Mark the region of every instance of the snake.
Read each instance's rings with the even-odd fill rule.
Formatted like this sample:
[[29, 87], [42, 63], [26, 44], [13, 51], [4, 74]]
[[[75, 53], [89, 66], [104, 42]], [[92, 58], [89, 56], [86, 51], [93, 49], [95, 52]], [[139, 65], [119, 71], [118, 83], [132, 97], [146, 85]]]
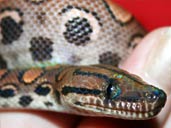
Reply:
[[6, 0], [0, 3], [0, 94], [0, 109], [21, 109], [44, 110], [87, 116], [94, 116], [109, 117], [132, 120], [144, 120], [154, 118], [161, 110], [165, 104], [167, 96], [164, 91], [145, 82], [141, 78], [118, 67], [131, 53], [146, 33], [145, 29], [139, 24], [132, 14], [127, 11], [114, 2], [109, 0], [10, 0]]

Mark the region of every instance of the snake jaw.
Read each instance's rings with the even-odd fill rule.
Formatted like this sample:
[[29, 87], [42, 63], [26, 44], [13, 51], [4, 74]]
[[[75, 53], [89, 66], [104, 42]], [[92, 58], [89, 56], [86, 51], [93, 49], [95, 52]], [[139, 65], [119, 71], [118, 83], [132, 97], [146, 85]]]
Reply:
[[[102, 106], [98, 106], [90, 104], [81, 104], [80, 102], [78, 102], [74, 104], [77, 104], [77, 109], [79, 105], [79, 108], [82, 109], [81, 112], [85, 114], [82, 115], [94, 116], [111, 117], [124, 119], [135, 120], [143, 120], [153, 118], [160, 112], [161, 108], [155, 109], [154, 111], [140, 112], [132, 111], [117, 109], [110, 108], [106, 108]], [[81, 114], [79, 113], [80, 111], [77, 113]]]
[[[143, 120], [153, 118], [160, 112], [163, 106], [165, 102], [164, 100], [163, 103], [163, 104], [159, 103], [160, 101], [164, 99], [159, 98], [151, 104], [147, 103], [147, 101], [139, 102], [134, 102], [116, 101], [109, 101], [108, 104], [105, 104], [106, 101], [101, 100], [98, 98], [93, 98], [89, 96], [90, 97], [84, 98], [77, 98], [80, 100], [75, 101], [74, 104], [70, 105], [72, 106], [72, 110], [75, 110], [75, 114], [76, 113], [80, 114], [80, 112], [84, 114], [81, 115], [96, 116], [102, 116], [119, 118], [126, 119]], [[157, 106], [157, 104], [160, 104], [160, 106]]]
[[[106, 92], [101, 92], [101, 94], [97, 96], [89, 95], [73, 94], [68, 94], [68, 100], [70, 96], [71, 98], [72, 96], [72, 100], [66, 102], [70, 104], [67, 104], [70, 108], [71, 111], [76, 114], [90, 116], [101, 116], [112, 117], [116, 118], [140, 120], [149, 119], [154, 117], [160, 112], [166, 101], [166, 95], [163, 91], [159, 90], [160, 91], [161, 91], [156, 98], [149, 100], [149, 98], [147, 94], [145, 93], [139, 100], [135, 101], [124, 101], [127, 99], [120, 96], [116, 97], [118, 98], [113, 100], [111, 99], [107, 99]], [[155, 96], [157, 95], [155, 94], [154, 94]], [[130, 100], [128, 97], [128, 94], [127, 97]], [[103, 94], [104, 96], [101, 95]]]
[[161, 109], [164, 105], [166, 101], [166, 95], [163, 91], [144, 82], [138, 77], [121, 70], [116, 69], [112, 67], [108, 68], [100, 67], [86, 67], [73, 69], [70, 76], [73, 76], [69, 79], [67, 79], [68, 82], [64, 84], [61, 92], [64, 96], [64, 99], [70, 108], [77, 113], [83, 113], [83, 115], [89, 115], [102, 116], [130, 119], [146, 119], [154, 117], [155, 115], [159, 113]]

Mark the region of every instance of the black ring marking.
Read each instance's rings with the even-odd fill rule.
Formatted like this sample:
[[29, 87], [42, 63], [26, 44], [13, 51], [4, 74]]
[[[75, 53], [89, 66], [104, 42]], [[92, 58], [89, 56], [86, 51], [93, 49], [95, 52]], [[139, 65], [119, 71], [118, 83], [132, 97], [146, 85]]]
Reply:
[[81, 11], [84, 11], [86, 13], [90, 13], [95, 17], [98, 22], [100, 26], [104, 26], [103, 25], [101, 21], [101, 19], [98, 15], [97, 12], [91, 12], [87, 9], [81, 7], [69, 5], [67, 6], [60, 11], [62, 12], [59, 12], [60, 15], [69, 11], [73, 9], [77, 9]]
[[79, 88], [66, 86], [62, 88], [62, 94], [67, 95], [69, 93], [74, 93], [86, 95], [90, 94], [91, 95], [98, 95], [102, 92], [101, 91], [97, 89], [93, 89]]
[[[34, 92], [39, 95], [42, 96], [47, 96], [52, 90], [51, 86], [52, 84], [48, 82], [43, 82], [45, 83], [42, 83], [36, 87], [35, 91]], [[45, 87], [43, 87], [44, 85]], [[46, 86], [46, 85], [47, 85], [48, 86]], [[50, 87], [49, 88], [49, 86], [50, 86]]]
[[[4, 17], [1, 19], [0, 26], [2, 30], [1, 33], [3, 38], [2, 39], [2, 43], [5, 45], [11, 44], [14, 42], [12, 41], [18, 40], [22, 33], [23, 33], [23, 29], [22, 27], [24, 23], [23, 21], [16, 22], [16, 21], [13, 17], [9, 16], [5, 16], [7, 17]], [[3, 12], [8, 11], [13, 12], [13, 11], [17, 12], [20, 17], [24, 16], [23, 15], [23, 13], [18, 9], [13, 9], [9, 7], [5, 8], [0, 10], [0, 14], [5, 13]]]
[[105, 4], [104, 5], [111, 16], [113, 20], [114, 19], [118, 24], [119, 22], [120, 26], [124, 26], [128, 24], [134, 20], [134, 19], [133, 15], [129, 21], [124, 23], [118, 20], [117, 19], [111, 9], [107, 2], [104, 0], [101, 1]]
[[129, 42], [128, 43], [128, 47], [127, 45], [128, 48], [133, 47], [133, 50], [137, 45], [138, 44], [133, 44], [133, 40], [136, 38], [143, 38], [145, 36], [141, 33], [137, 33], [135, 34], [131, 37]]
[[35, 81], [36, 81], [43, 76], [46, 72], [45, 68], [40, 68], [42, 69], [42, 73], [37, 77], [30, 83], [26, 83], [23, 79], [23, 76], [25, 73], [26, 72], [31, 69], [20, 70], [18, 73], [18, 78], [19, 82], [23, 83], [25, 85], [29, 85], [33, 83], [35, 83]]
[[22, 17], [24, 13], [20, 10], [21, 9], [16, 8], [7, 7], [5, 8], [0, 9], [0, 13], [4, 13], [6, 11], [14, 11], [18, 12], [18, 14]]
[[48, 0], [38, 0], [40, 1], [32, 0], [26, 0], [24, 1], [29, 2], [35, 5], [39, 5], [45, 2], [46, 1]]
[[25, 96], [20, 97], [19, 104], [24, 107], [27, 107], [33, 100], [31, 96], [27, 95]]

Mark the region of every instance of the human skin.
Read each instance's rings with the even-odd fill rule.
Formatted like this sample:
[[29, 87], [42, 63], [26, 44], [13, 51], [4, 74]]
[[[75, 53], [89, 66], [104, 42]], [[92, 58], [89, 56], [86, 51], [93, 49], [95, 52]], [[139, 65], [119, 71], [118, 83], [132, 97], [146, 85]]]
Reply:
[[11, 110], [7, 111], [3, 110], [1, 111], [0, 116], [1, 128], [19, 128], [25, 126], [29, 126], [29, 128], [35, 128], [39, 127], [44, 128], [59, 128], [57, 127], [66, 128], [74, 127], [81, 128], [94, 127], [101, 128], [112, 127], [119, 128], [126, 127], [130, 128], [134, 127], [149, 128], [159, 128], [163, 127], [167, 128], [170, 124], [169, 123], [171, 119], [170, 108], [169, 108], [171, 101], [170, 95], [171, 89], [170, 85], [171, 81], [171, 66], [171, 57], [169, 53], [171, 49], [171, 27], [163, 28], [156, 30], [145, 37], [142, 41], [137, 47], [131, 56], [120, 67], [130, 72], [138, 75], [142, 77], [145, 81], [158, 87], [163, 89], [167, 93], [168, 99], [167, 97], [167, 102], [161, 113], [155, 118], [151, 120], [143, 121], [135, 121], [121, 120], [112, 118], [98, 117], [82, 117], [73, 115], [63, 114], [55, 112], [39, 111], [24, 110], [20, 111]]
[[76, 127], [81, 128], [93, 127], [102, 128], [111, 128], [109, 127], [121, 128], [126, 126], [128, 128], [138, 127], [145, 128], [169, 127], [169, 123], [171, 119], [170, 109], [169, 107], [171, 102], [170, 95], [171, 88], [170, 82], [171, 84], [171, 78], [169, 77], [169, 73], [171, 77], [171, 70], [169, 66], [171, 63], [171, 54], [169, 57], [169, 53], [171, 49], [171, 28], [163, 28], [153, 32], [147, 36], [135, 50], [125, 63], [120, 66], [120, 67], [140, 76], [145, 80], [158, 87], [163, 89], [167, 93], [168, 97], [167, 99], [167, 103], [161, 113], [154, 119], [146, 121], [134, 121], [120, 120], [112, 118], [108, 118], [102, 117], [104, 118], [94, 117], [83, 117], [72, 115], [58, 113], [54, 112], [41, 111], [21, 110], [23, 111], [17, 110], [1, 110], [0, 117], [0, 128], [24, 128], [22, 127], [37, 128], [39, 127], [44, 128], [55, 128], [59, 127], [64, 128]]

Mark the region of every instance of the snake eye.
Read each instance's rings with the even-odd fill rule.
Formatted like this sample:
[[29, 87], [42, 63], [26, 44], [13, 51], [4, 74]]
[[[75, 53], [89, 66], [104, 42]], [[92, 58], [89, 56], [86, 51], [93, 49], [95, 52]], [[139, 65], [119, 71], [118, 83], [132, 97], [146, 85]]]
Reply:
[[110, 80], [109, 85], [107, 89], [107, 98], [110, 99], [114, 99], [118, 97], [121, 93], [121, 89], [119, 88], [118, 83], [116, 80], [110, 79], [109, 82]]

